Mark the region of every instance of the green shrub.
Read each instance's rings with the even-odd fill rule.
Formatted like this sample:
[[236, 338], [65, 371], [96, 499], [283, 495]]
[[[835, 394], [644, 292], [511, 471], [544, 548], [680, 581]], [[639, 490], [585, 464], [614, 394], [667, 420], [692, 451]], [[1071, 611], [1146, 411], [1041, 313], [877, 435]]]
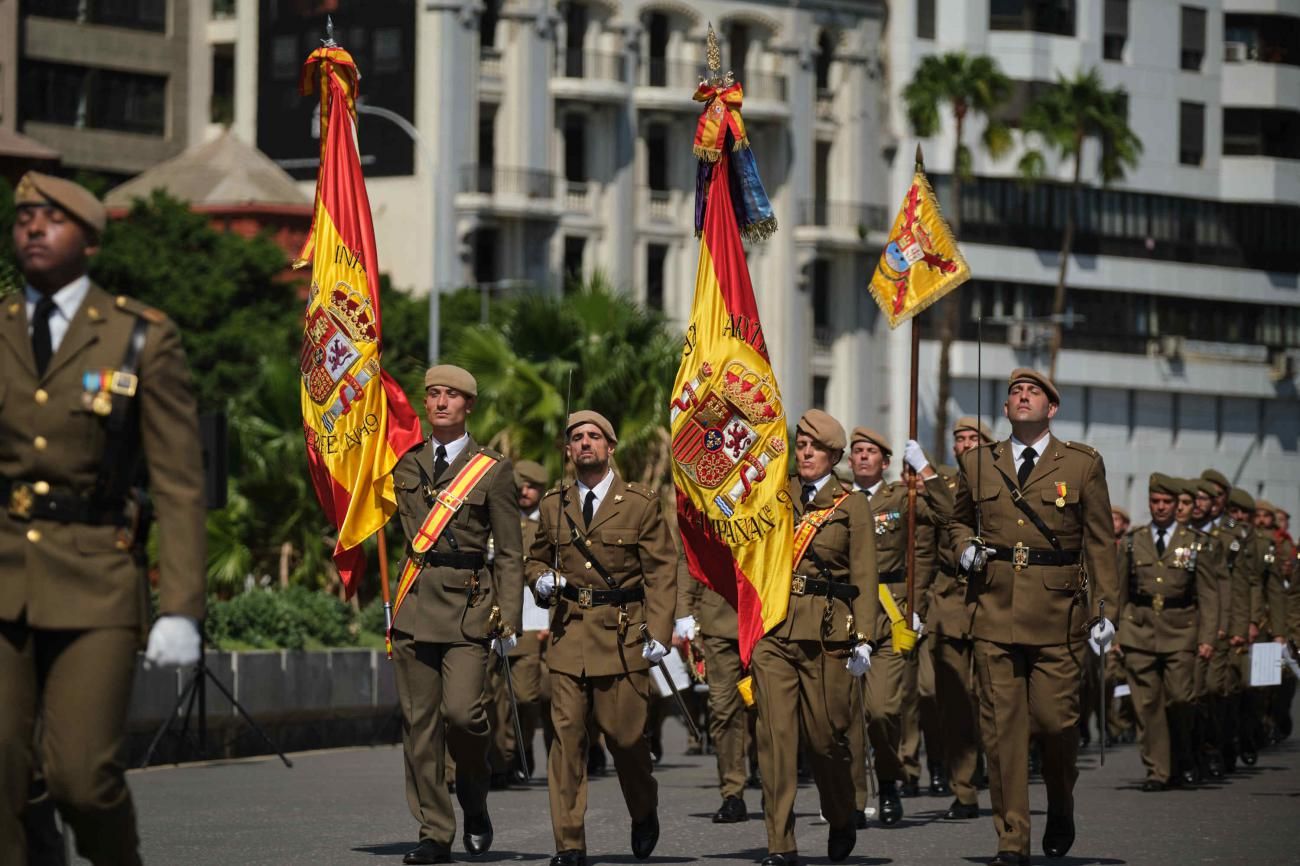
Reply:
[[358, 626], [363, 633], [385, 635], [385, 617], [382, 597], [376, 597], [362, 609], [358, 619]]
[[209, 600], [207, 631], [210, 642], [217, 646], [244, 646], [266, 649], [303, 649], [311, 646], [338, 647], [356, 645], [358, 628], [353, 609], [333, 596], [296, 586], [283, 591], [255, 590], [239, 594], [228, 600]]

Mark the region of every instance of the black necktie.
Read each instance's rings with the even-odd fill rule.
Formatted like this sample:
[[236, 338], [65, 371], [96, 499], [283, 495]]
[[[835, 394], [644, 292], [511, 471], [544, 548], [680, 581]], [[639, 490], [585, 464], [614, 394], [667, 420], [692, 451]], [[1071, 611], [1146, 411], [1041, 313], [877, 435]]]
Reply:
[[47, 368], [53, 352], [49, 321], [56, 308], [54, 301], [47, 295], [43, 295], [36, 304], [33, 317], [32, 346], [38, 374], [43, 375]]
[[446, 458], [447, 454], [445, 446], [439, 445], [436, 449], [435, 453], [434, 474], [435, 480], [440, 477], [445, 472], [449, 465]]
[[1020, 487], [1024, 487], [1032, 471], [1035, 464], [1035, 459], [1038, 455], [1033, 447], [1026, 447], [1022, 452], [1022, 461], [1017, 474]]
[[803, 503], [805, 506], [809, 505], [814, 498], [817, 492], [816, 486], [812, 484], [805, 484], [802, 489]]
[[1157, 528], [1157, 537], [1155, 545], [1158, 556], [1162, 557], [1166, 549], [1165, 534], [1167, 530], [1164, 528]]
[[589, 526], [594, 515], [595, 505], [595, 495], [594, 490], [589, 490], [587, 493], [583, 503], [582, 514], [584, 522], [584, 526]]

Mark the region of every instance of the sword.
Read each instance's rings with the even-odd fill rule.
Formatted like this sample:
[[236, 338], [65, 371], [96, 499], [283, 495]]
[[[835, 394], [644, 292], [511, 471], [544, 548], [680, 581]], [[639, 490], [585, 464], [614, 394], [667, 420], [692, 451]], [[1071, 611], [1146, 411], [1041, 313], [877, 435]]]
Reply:
[[862, 711], [860, 718], [863, 728], [864, 757], [869, 787], [869, 797], [874, 799], [877, 795], [874, 767], [872, 757], [872, 749], [869, 734], [869, 727], [866, 710], [865, 673], [864, 676], [856, 679], [860, 694]]
[[[1099, 657], [1099, 721], [1100, 735], [1099, 739], [1100, 747], [1100, 766], [1104, 768], [1106, 753], [1106, 726], [1105, 707], [1106, 699], [1105, 686], [1106, 682], [1105, 671], [1105, 651]], [[1104, 600], [1100, 600], [1099, 605], [1099, 618], [1104, 619]]]
[[[701, 735], [691, 715], [664, 662], [661, 658], [657, 663], [657, 667], [669, 687], [681, 713], [684, 721], [692, 736], [697, 740], [701, 740]], [[648, 632], [647, 624], [641, 623], [640, 629], [644, 646], [649, 646], [652, 640]]]
[[[501, 653], [500, 659], [507, 690], [513, 724], [517, 740], [516, 751], [525, 779], [532, 775], [526, 758], [527, 745], [521, 724], [508, 656]], [[513, 628], [502, 624], [499, 606], [494, 605], [489, 615], [489, 623], [495, 622], [496, 627], [493, 631], [493, 637], [498, 640], [513, 633]], [[496, 652], [490, 645], [489, 652]]]

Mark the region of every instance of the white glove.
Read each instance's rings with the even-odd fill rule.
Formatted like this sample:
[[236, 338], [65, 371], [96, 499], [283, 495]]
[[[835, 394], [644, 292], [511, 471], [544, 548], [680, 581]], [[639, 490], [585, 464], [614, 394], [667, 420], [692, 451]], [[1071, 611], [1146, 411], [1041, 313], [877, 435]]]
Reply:
[[642, 652], [642, 656], [652, 664], [658, 664], [668, 652], [667, 648], [656, 640], [652, 638], [643, 646]]
[[917, 473], [920, 474], [929, 463], [920, 444], [916, 440], [908, 439], [905, 445], [903, 454], [905, 463]]
[[535, 584], [535, 592], [542, 600], [546, 600], [550, 598], [561, 588], [566, 585], [565, 579], [561, 576], [557, 576], [554, 572], [548, 571], [539, 576]]
[[693, 640], [697, 631], [697, 623], [692, 614], [675, 619], [674, 636], [682, 640], [687, 641]]
[[518, 637], [515, 633], [507, 636], [494, 638], [492, 642], [492, 650], [502, 657], [505, 657], [518, 644]]
[[1090, 635], [1091, 639], [1101, 648], [1103, 652], [1108, 649], [1109, 645], [1113, 642], [1116, 632], [1114, 624], [1108, 619], [1102, 618], [1092, 629]]
[[182, 666], [195, 664], [199, 659], [201, 651], [201, 639], [196, 623], [189, 617], [181, 615], [163, 615], [156, 621], [149, 634], [145, 656], [145, 666]]
[[870, 669], [872, 649], [868, 643], [860, 643], [854, 647], [846, 661], [845, 667], [853, 677], [859, 677], [863, 675]]
[[960, 557], [960, 566], [964, 572], [971, 573], [982, 571], [987, 564], [988, 558], [993, 551], [991, 547], [983, 547], [971, 544], [965, 548]]
[[916, 633], [918, 640], [925, 630], [925, 625], [917, 613], [913, 612], [912, 615], [912, 630]]

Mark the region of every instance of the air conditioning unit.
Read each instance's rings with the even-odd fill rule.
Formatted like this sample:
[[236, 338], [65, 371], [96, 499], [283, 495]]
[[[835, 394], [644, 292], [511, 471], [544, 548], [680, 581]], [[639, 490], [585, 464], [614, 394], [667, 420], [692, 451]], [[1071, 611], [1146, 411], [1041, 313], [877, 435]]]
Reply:
[[1032, 348], [1036, 336], [1029, 324], [1024, 322], [1010, 322], [1007, 327], [1007, 343], [1011, 348], [1020, 350]]
[[1159, 337], [1159, 352], [1160, 356], [1170, 360], [1181, 358], [1184, 352], [1184, 340], [1183, 336], [1167, 335]]
[[1248, 47], [1246, 43], [1235, 41], [1226, 41], [1224, 44], [1224, 61], [1230, 63], [1239, 63], [1248, 61]]

